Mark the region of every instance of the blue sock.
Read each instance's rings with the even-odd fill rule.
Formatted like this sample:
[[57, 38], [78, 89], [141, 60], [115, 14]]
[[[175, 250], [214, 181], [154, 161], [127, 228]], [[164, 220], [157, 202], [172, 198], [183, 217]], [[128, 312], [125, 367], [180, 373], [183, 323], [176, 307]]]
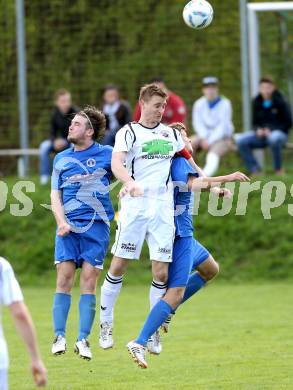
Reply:
[[181, 304], [187, 300], [202, 288], [206, 283], [206, 281], [200, 276], [198, 272], [193, 272], [195, 273], [191, 274], [188, 280], [188, 284], [187, 284], [183, 298]]
[[81, 296], [80, 294], [79, 309], [79, 313], [80, 317], [79, 322], [79, 328], [78, 341], [82, 340], [84, 337], [85, 339], [89, 336], [94, 321], [96, 310], [96, 295], [94, 294], [82, 294]]
[[173, 310], [171, 306], [163, 300], [160, 300], [153, 308], [149, 314], [147, 319], [142, 329], [140, 334], [136, 340], [137, 343], [146, 346], [147, 342], [151, 335], [153, 335], [155, 332], [165, 320], [166, 320], [168, 316], [172, 311]]
[[66, 324], [70, 307], [71, 303], [71, 295], [63, 293], [55, 293], [54, 297], [53, 308], [53, 320], [55, 336], [61, 335], [65, 338]]

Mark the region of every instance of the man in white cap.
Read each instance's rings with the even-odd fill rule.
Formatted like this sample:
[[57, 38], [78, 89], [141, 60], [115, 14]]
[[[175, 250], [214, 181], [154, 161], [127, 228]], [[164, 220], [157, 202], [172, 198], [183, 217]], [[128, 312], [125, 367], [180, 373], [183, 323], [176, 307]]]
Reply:
[[206, 163], [203, 170], [207, 176], [213, 176], [216, 172], [219, 166], [220, 158], [231, 149], [232, 145], [232, 139], [231, 139], [234, 129], [232, 121], [232, 109], [230, 100], [219, 94], [218, 81], [217, 77], [209, 76], [202, 79], [202, 88], [203, 96], [194, 102], [192, 114], [192, 122], [193, 128], [196, 134], [191, 139], [194, 150], [201, 149], [207, 152], [206, 159]]

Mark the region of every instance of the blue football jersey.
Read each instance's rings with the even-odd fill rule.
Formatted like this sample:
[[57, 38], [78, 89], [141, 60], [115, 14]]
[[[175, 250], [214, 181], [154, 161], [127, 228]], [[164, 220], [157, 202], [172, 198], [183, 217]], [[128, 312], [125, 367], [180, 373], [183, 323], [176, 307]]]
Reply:
[[85, 150], [75, 152], [73, 147], [69, 148], [62, 152], [57, 154], [54, 160], [52, 178], [52, 189], [56, 189], [61, 191], [63, 204], [66, 217], [69, 221], [80, 220], [111, 221], [114, 217], [114, 212], [110, 198], [110, 178], [112, 174], [111, 167], [112, 147], [95, 143]]
[[176, 230], [175, 235], [181, 237], [187, 237], [193, 235], [193, 228], [192, 213], [194, 201], [194, 194], [189, 190], [187, 185], [189, 176], [193, 176], [198, 177], [198, 175], [191, 166], [185, 158], [181, 157], [176, 157], [173, 161], [171, 167], [171, 173], [172, 179], [174, 186], [174, 198], [175, 220], [175, 224]]

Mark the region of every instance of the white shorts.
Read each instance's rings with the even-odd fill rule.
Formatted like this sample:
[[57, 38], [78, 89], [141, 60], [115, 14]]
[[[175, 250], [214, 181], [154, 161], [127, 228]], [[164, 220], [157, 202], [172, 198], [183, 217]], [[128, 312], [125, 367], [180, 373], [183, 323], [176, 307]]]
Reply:
[[163, 262], [171, 262], [175, 229], [174, 222], [174, 213], [173, 202], [160, 201], [143, 197], [132, 198], [128, 197], [121, 200], [121, 208], [117, 223], [115, 243], [113, 245], [111, 253], [115, 256], [127, 259], [139, 259], [144, 241], [145, 239], [148, 245], [150, 258], [152, 260]]
[[8, 390], [8, 379], [7, 370], [5, 369], [0, 369], [0, 389], [3, 390]]

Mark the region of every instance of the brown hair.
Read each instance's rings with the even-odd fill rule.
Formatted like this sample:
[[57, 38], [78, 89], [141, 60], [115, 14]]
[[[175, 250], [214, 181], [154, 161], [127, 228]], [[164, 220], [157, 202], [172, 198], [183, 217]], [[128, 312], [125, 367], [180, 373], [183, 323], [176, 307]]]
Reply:
[[275, 83], [272, 77], [268, 75], [267, 75], [263, 77], [262, 77], [259, 82], [260, 84], [263, 83], [268, 83], [274, 85], [275, 85]]
[[59, 89], [55, 92], [54, 97], [55, 102], [60, 96], [61, 96], [69, 94], [70, 96], [70, 92], [64, 88], [60, 88], [62, 89]]
[[159, 87], [155, 84], [145, 84], [140, 90], [139, 100], [145, 101], [149, 101], [153, 96], [159, 96], [165, 99], [167, 99], [168, 95], [167, 94], [163, 89]]
[[93, 139], [98, 141], [102, 139], [105, 133], [106, 123], [106, 119], [104, 113], [98, 110], [95, 106], [87, 106], [83, 107], [85, 108], [76, 114], [82, 116], [87, 119], [87, 128], [91, 128], [94, 132]]

